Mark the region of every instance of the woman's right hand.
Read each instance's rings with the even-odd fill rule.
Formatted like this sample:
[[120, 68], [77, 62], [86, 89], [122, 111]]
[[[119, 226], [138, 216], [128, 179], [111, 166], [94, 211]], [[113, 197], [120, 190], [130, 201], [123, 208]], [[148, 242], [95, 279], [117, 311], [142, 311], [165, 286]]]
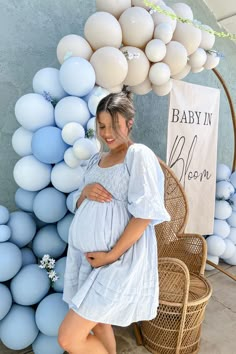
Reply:
[[88, 199], [91, 200], [99, 202], [109, 202], [112, 200], [112, 196], [101, 184], [97, 183], [93, 183], [85, 186], [82, 192], [83, 196]]

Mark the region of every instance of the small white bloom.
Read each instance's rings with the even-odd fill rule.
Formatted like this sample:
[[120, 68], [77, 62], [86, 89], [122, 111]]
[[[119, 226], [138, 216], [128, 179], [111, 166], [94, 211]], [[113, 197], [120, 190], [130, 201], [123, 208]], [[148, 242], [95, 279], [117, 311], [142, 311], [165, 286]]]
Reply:
[[47, 262], [50, 258], [51, 257], [47, 254], [43, 256], [42, 261]]
[[56, 276], [56, 272], [53, 270], [52, 270], [48, 272], [48, 275], [50, 279], [51, 279]]

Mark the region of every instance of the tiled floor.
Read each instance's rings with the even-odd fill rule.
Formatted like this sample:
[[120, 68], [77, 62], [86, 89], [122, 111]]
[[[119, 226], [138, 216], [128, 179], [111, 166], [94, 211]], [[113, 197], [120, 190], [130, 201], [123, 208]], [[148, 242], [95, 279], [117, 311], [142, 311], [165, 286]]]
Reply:
[[[236, 282], [231, 279], [219, 271], [214, 270], [210, 272], [205, 273], [213, 287], [213, 295], [207, 307], [204, 325], [203, 323], [201, 346], [199, 354], [236, 354]], [[117, 340], [118, 354], [145, 354], [149, 353], [143, 346], [137, 347], [134, 337], [132, 327], [126, 328], [120, 328], [116, 327], [115, 330]], [[30, 348], [20, 351], [13, 351], [6, 348], [0, 344], [0, 354], [33, 354]], [[236, 266], [232, 267], [222, 264], [225, 269], [236, 275]]]

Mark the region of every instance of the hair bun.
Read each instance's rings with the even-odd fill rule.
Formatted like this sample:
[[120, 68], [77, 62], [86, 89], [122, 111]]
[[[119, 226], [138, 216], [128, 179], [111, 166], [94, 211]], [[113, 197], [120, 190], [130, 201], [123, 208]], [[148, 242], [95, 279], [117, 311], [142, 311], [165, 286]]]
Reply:
[[127, 85], [123, 85], [122, 91], [126, 96], [128, 99], [132, 101], [133, 97], [133, 95], [129, 86]]

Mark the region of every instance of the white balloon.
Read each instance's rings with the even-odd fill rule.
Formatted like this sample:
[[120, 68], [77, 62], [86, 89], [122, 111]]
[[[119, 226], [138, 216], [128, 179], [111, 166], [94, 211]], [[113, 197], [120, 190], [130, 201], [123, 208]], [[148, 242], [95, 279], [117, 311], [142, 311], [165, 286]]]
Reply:
[[96, 117], [92, 117], [92, 119], [91, 117], [87, 123], [87, 130], [92, 129], [95, 133], [96, 131]]
[[146, 45], [145, 52], [148, 59], [152, 62], [158, 62], [162, 60], [165, 57], [166, 53], [166, 46], [163, 41], [162, 41], [159, 39], [153, 39]]
[[122, 40], [122, 34], [121, 27], [119, 23], [115, 17], [109, 13], [101, 11], [102, 12], [97, 12], [91, 15], [87, 20], [85, 24], [84, 31], [85, 37], [90, 44], [94, 51], [95, 50], [107, 46], [111, 46], [116, 48], [120, 48]]
[[166, 44], [170, 42], [173, 36], [173, 31], [172, 27], [170, 23], [161, 23], [155, 27], [154, 33], [154, 37], [155, 39], [159, 39], [163, 41]]
[[227, 264], [234, 265], [236, 265], [236, 247], [235, 245], [234, 253], [231, 257], [224, 260]]
[[170, 69], [168, 65], [164, 63], [156, 63], [152, 65], [150, 70], [149, 73], [149, 78], [152, 84], [155, 85], [159, 86], [165, 84], [169, 81], [170, 77]]
[[159, 96], [164, 96], [170, 93], [171, 90], [173, 85], [171, 78], [168, 82], [160, 86], [152, 85], [152, 90]]
[[195, 68], [191, 68], [191, 72], [194, 73], [199, 73], [203, 71], [204, 69], [204, 67], [197, 67]]
[[76, 158], [73, 152], [73, 148], [71, 147], [72, 148], [68, 148], [65, 152], [64, 156], [64, 160], [68, 167], [69, 166], [71, 168], [75, 168], [79, 166], [81, 162], [81, 161]]
[[181, 72], [185, 67], [187, 63], [187, 52], [184, 46], [180, 43], [175, 41], [172, 41], [167, 44], [167, 52], [165, 57], [163, 60], [164, 64], [165, 63], [169, 66], [171, 71], [171, 75], [175, 75]]
[[194, 53], [190, 55], [188, 64], [190, 65], [192, 69], [195, 68], [199, 68], [203, 66], [206, 62], [207, 58], [207, 55], [204, 49], [200, 48], [198, 48]]
[[22, 158], [17, 162], [14, 168], [13, 173], [14, 178], [16, 183], [22, 188], [28, 191], [38, 191], [46, 187], [50, 183], [51, 165], [43, 163], [38, 161], [34, 156], [30, 155]]
[[92, 56], [90, 61], [95, 71], [96, 75], [96, 82], [98, 85], [108, 89], [120, 85], [124, 80], [127, 75], [128, 71], [128, 64], [126, 59], [124, 55], [121, 51], [116, 48], [112, 47], [104, 47], [97, 50]]
[[23, 157], [24, 156], [31, 155], [32, 153], [31, 144], [32, 140], [33, 132], [29, 131], [22, 127], [19, 127], [14, 133], [12, 137], [12, 145], [15, 152], [19, 155]]
[[234, 243], [235, 246], [236, 244], [236, 228], [232, 227], [230, 227], [230, 232], [228, 238], [229, 239]]
[[[213, 256], [209, 254], [207, 254], [207, 259], [217, 265], [219, 264], [219, 257], [217, 256]], [[216, 269], [212, 266], [207, 264], [206, 264], [205, 269], [208, 271]]]
[[85, 131], [82, 125], [78, 123], [74, 122], [66, 123], [62, 130], [62, 137], [65, 142], [70, 145], [73, 145], [75, 141], [79, 139], [80, 138], [84, 138], [85, 136]]
[[89, 43], [82, 37], [78, 35], [74, 34], [70, 34], [65, 36], [59, 41], [57, 48], [57, 58], [61, 65], [64, 61], [70, 57], [76, 57], [78, 56], [83, 58], [87, 60], [89, 60], [93, 52], [93, 51]]
[[89, 98], [88, 103], [88, 107], [92, 115], [96, 115], [96, 113], [97, 107], [100, 101], [110, 93], [109, 91], [101, 87], [97, 87], [93, 92], [91, 96]]
[[[172, 19], [172, 18], [164, 14], [162, 14], [157, 11], [152, 14], [152, 17], [154, 21], [154, 25], [156, 26], [162, 23], [167, 23], [171, 25], [173, 31], [175, 30], [176, 26], [176, 19]], [[162, 9], [167, 11], [173, 14], [175, 14], [175, 12], [169, 7], [165, 5], [161, 5], [161, 7]]]
[[140, 95], [144, 95], [148, 93], [152, 90], [152, 86], [150, 81], [148, 76], [145, 81], [140, 84], [136, 86], [131, 86], [130, 88], [133, 93]]
[[86, 138], [81, 138], [83, 139], [79, 139], [74, 143], [73, 148], [74, 155], [79, 159], [82, 160], [87, 160], [99, 150], [96, 147], [90, 139]]
[[218, 65], [220, 61], [220, 57], [215, 53], [208, 54], [207, 52], [207, 58], [206, 62], [204, 66], [205, 69], [210, 70], [214, 68]]
[[120, 85], [118, 85], [111, 88], [109, 88], [109, 92], [112, 93], [117, 93], [121, 92], [123, 87], [123, 83]]
[[121, 17], [120, 16], [127, 8], [131, 7], [131, 0], [112, 0], [106, 1], [108, 0], [96, 0], [96, 7], [97, 11], [104, 11], [110, 13], [117, 18]]
[[134, 47], [129, 46], [125, 46], [121, 48], [122, 53], [129, 53], [125, 55], [131, 56], [130, 55], [134, 57], [131, 60], [127, 59], [128, 65], [128, 72], [124, 82], [125, 85], [133, 86], [137, 85], [141, 83], [147, 78], [150, 66], [150, 63], [145, 54], [141, 49]]
[[235, 249], [234, 243], [230, 240], [229, 239], [225, 239], [224, 241], [226, 246], [224, 253], [221, 256], [221, 258], [225, 260], [226, 259], [230, 258], [234, 255]]
[[216, 183], [216, 198], [219, 199], [227, 200], [228, 199], [234, 194], [234, 189], [233, 185], [230, 182], [226, 181], [220, 181]]
[[[217, 164], [216, 177], [216, 181], [229, 180], [231, 174], [231, 170], [230, 169], [227, 165], [223, 164]], [[231, 182], [233, 185], [232, 181]]]
[[191, 66], [187, 63], [183, 70], [177, 74], [175, 75], [170, 76], [174, 79], [179, 80], [180, 80], [184, 78], [189, 74], [191, 70]]
[[[204, 49], [206, 50], [210, 50], [214, 45], [215, 41], [215, 35], [208, 32], [203, 29], [202, 32], [202, 38], [201, 42], [199, 46]], [[212, 30], [212, 28], [206, 25], [203, 26], [203, 27], [209, 30]]]
[[173, 40], [180, 42], [186, 49], [188, 54], [189, 55], [190, 55], [196, 51], [199, 46], [201, 42], [202, 34], [201, 35], [201, 30], [195, 27], [191, 24], [182, 23], [178, 22], [174, 33], [173, 36]]
[[230, 227], [228, 223], [224, 220], [214, 219], [214, 226], [213, 233], [218, 236], [222, 237], [224, 239], [229, 236], [230, 232]]
[[171, 7], [174, 11], [176, 15], [185, 19], [193, 20], [194, 16], [193, 15], [192, 9], [187, 4], [183, 3], [176, 3], [172, 5], [171, 6]]
[[127, 46], [131, 46], [140, 48], [144, 48], [148, 42], [152, 39], [153, 35], [154, 27], [154, 23], [152, 18], [150, 14], [144, 9], [140, 7], [131, 7], [123, 12], [119, 20], [122, 29], [123, 41], [122, 39], [123, 44]]
[[215, 203], [215, 218], [219, 219], [224, 220], [230, 217], [232, 213], [232, 208], [228, 202], [223, 200], [216, 200]]
[[208, 252], [211, 255], [220, 257], [224, 252], [226, 248], [226, 245], [224, 241], [221, 237], [215, 235], [211, 235], [213, 236], [210, 236], [206, 239]]
[[[132, 6], [136, 6], [144, 8], [147, 10], [151, 9], [150, 8], [150, 7], [145, 5], [143, 0], [132, 0], [131, 3], [132, 1]], [[164, 1], [160, 0], [154, 0], [150, 2], [153, 4], [156, 5], [165, 5]]]
[[67, 166], [65, 162], [61, 162], [53, 166], [51, 177], [51, 181], [54, 187], [60, 191], [64, 193], [69, 193], [79, 188], [80, 183], [81, 183], [84, 172], [81, 166], [79, 166], [75, 168], [71, 168]]

